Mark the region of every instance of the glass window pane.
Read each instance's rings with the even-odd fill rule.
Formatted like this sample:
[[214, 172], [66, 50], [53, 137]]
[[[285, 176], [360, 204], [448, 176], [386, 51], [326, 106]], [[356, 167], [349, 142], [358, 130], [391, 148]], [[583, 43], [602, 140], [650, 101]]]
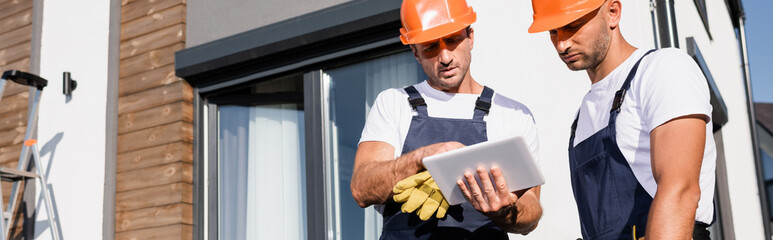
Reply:
[[426, 76], [410, 51], [396, 54], [381, 57], [350, 65], [325, 71], [323, 80], [328, 86], [329, 124], [329, 144], [328, 155], [331, 160], [333, 200], [333, 205], [328, 207], [333, 209], [333, 223], [336, 239], [378, 239], [381, 229], [381, 216], [372, 206], [364, 210], [358, 206], [351, 195], [350, 187], [355, 153], [365, 121], [367, 115], [375, 99], [380, 92], [389, 88], [408, 86], [424, 80]]
[[306, 220], [304, 118], [302, 103], [285, 103], [278, 104], [251, 106], [218, 106], [218, 189], [219, 239], [306, 239]]

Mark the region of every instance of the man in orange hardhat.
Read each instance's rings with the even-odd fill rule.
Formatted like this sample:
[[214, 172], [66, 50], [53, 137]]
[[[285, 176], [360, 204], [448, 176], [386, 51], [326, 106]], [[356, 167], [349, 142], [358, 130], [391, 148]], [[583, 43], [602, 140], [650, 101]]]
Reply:
[[706, 79], [697, 65], [688, 55], [677, 49], [643, 50], [630, 45], [621, 34], [620, 25], [622, 5], [620, 0], [532, 0], [534, 21], [529, 29], [530, 33], [549, 31], [551, 40], [560, 57], [570, 70], [586, 70], [592, 85], [582, 102], [571, 129], [569, 155], [572, 186], [579, 213], [583, 239], [626, 239], [645, 237], [649, 239], [709, 239], [707, 227], [714, 219], [713, 201], [716, 151], [712, 133], [710, 97]]
[[535, 228], [542, 212], [539, 202], [540, 186], [511, 193], [499, 169], [478, 169], [482, 190], [471, 173], [464, 175], [470, 189], [462, 181], [460, 188], [470, 202], [451, 206], [445, 200], [420, 160], [425, 157], [481, 142], [521, 135], [528, 141], [533, 155], [538, 156], [537, 135], [533, 117], [526, 106], [499, 94], [475, 81], [470, 72], [471, 52], [474, 40], [474, 29], [470, 26], [476, 19], [476, 12], [463, 0], [404, 0], [401, 9], [402, 28], [400, 38], [404, 44], [409, 45], [415, 57], [429, 78], [424, 82], [401, 89], [387, 89], [379, 94], [367, 118], [356, 154], [351, 186], [353, 196], [361, 207], [375, 205], [383, 217], [383, 229], [381, 239], [508, 239], [507, 232], [527, 234]]

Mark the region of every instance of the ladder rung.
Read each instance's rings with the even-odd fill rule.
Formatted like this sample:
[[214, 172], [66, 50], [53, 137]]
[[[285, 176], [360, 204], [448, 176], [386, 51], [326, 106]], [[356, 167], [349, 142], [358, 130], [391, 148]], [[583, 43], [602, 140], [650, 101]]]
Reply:
[[4, 181], [16, 181], [31, 178], [38, 178], [38, 175], [34, 173], [25, 171], [21, 171], [14, 169], [0, 167], [0, 178]]

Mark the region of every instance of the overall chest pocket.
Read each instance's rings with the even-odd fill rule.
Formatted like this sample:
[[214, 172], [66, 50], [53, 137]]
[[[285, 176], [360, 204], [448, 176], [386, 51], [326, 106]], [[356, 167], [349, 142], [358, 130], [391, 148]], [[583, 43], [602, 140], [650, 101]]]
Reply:
[[606, 239], [613, 236], [605, 236], [605, 234], [610, 233], [614, 230], [615, 226], [623, 220], [620, 213], [620, 201], [616, 184], [616, 172], [613, 166], [613, 160], [605, 150], [601, 153], [591, 158], [581, 159], [573, 159], [571, 172], [573, 191], [577, 204], [578, 210], [581, 220], [583, 234], [586, 239]]

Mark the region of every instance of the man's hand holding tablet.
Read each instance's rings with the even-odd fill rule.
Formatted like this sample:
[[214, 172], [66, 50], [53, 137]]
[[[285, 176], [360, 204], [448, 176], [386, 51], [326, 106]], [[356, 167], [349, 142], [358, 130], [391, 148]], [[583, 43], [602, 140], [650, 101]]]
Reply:
[[[544, 179], [530, 151], [522, 137], [518, 136], [499, 140], [485, 142], [454, 150], [424, 158], [423, 163], [439, 187], [441, 192], [451, 205], [461, 204], [467, 200], [456, 181], [464, 180], [468, 185], [474, 183], [467, 178], [474, 179], [475, 188], [470, 187], [469, 190], [481, 190], [481, 197], [488, 198], [484, 192], [488, 189], [483, 185], [484, 181], [480, 176], [485, 176], [491, 186], [489, 190], [493, 190], [498, 186], [506, 189], [505, 193], [513, 193], [517, 191], [544, 184]], [[470, 191], [471, 197], [476, 191]]]

